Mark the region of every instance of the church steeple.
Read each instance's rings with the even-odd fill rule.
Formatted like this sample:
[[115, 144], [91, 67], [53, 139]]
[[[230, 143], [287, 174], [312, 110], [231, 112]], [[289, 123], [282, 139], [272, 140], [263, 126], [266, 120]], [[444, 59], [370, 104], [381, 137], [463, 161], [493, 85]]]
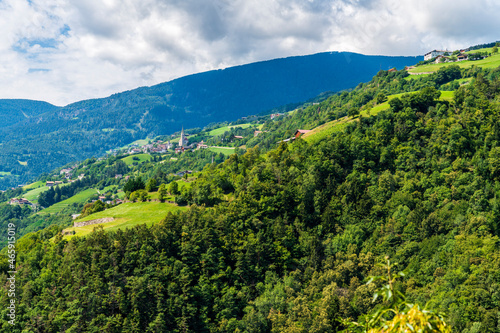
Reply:
[[187, 143], [184, 132], [183, 127], [182, 127], [179, 143], [179, 147], [184, 147], [188, 144]]

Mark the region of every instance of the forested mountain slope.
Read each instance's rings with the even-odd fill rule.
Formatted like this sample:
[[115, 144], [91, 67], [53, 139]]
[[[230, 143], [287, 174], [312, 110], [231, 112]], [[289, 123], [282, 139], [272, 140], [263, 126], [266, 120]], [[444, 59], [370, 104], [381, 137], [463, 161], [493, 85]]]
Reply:
[[[496, 332], [500, 318], [498, 313], [500, 286], [499, 228], [500, 164], [500, 70], [458, 70], [458, 76], [471, 78], [470, 83], [456, 88], [452, 101], [439, 101], [439, 88], [455, 86], [456, 67], [449, 71], [415, 81], [407, 79], [405, 73], [380, 72], [370, 83], [361, 85], [351, 93], [344, 93], [281, 120], [282, 126], [311, 125], [333, 119], [377, 100], [380, 93], [387, 95], [414, 87], [418, 92], [391, 99], [390, 108], [373, 116], [356, 118], [340, 130], [311, 145], [301, 138], [291, 143], [283, 143], [265, 153], [256, 148], [249, 149], [244, 155], [233, 155], [223, 163], [207, 165], [198, 180], [180, 192], [178, 201], [194, 205], [187, 212], [167, 215], [163, 221], [151, 227], [140, 226], [124, 231], [111, 232], [97, 231], [84, 238], [63, 239], [57, 228], [30, 234], [18, 241], [18, 282], [24, 290], [16, 296], [18, 321], [12, 332], [26, 330], [48, 332], [104, 331], [115, 332], [335, 332], [345, 327], [341, 319], [357, 320], [382, 304], [380, 299], [372, 303], [375, 284], [365, 285], [367, 276], [385, 274], [379, 265], [387, 255], [406, 276], [394, 287], [409, 299], [444, 313], [454, 332]], [[141, 172], [144, 177], [153, 178], [161, 174], [162, 165]], [[0, 295], [1, 312], [4, 316], [8, 299], [4, 290]]]
[[232, 120], [258, 113], [286, 104], [301, 102], [327, 91], [337, 91], [353, 87], [360, 82], [369, 80], [378, 70], [415, 64], [422, 57], [402, 57], [368, 56], [352, 53], [340, 53], [335, 52], [273, 60], [191, 75], [150, 87], [144, 87], [116, 94], [106, 98], [82, 101], [43, 114], [35, 118], [30, 118], [20, 123], [9, 123], [10, 127], [0, 128], [0, 141], [3, 145], [0, 154], [0, 170], [11, 174], [0, 179], [0, 188], [17, 185], [71, 161], [82, 160], [91, 156], [101, 155], [107, 150], [118, 147], [136, 140], [163, 134], [170, 134], [183, 128], [203, 127], [209, 123]]
[[46, 102], [17, 99], [0, 99], [0, 128], [7, 127], [31, 119], [36, 121], [41, 119], [36, 117], [41, 114], [54, 111], [59, 108]]

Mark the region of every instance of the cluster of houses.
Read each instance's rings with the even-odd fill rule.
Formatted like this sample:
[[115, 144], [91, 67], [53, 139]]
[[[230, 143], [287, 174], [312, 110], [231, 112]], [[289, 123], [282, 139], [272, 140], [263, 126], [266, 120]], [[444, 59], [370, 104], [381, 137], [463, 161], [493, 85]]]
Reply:
[[[139, 147], [135, 145], [129, 149], [128, 154], [148, 153], [166, 153], [173, 148], [173, 144], [169, 141], [166, 143], [162, 143], [162, 141], [158, 141]], [[175, 153], [181, 153], [187, 150], [197, 149], [206, 149], [210, 147], [203, 141], [197, 143], [193, 143], [189, 144], [187, 137], [184, 133], [184, 130], [182, 129], [180, 138], [178, 143], [174, 150]]]
[[65, 178], [69, 180], [71, 178], [72, 172], [77, 166], [76, 164], [75, 166], [67, 168], [65, 168], [60, 171], [60, 175], [64, 175]]
[[123, 203], [124, 201], [120, 199], [116, 198], [110, 200], [106, 200], [106, 196], [99, 196], [98, 199], [94, 200], [92, 200], [92, 203], [95, 203], [96, 201], [100, 201], [106, 204], [111, 205], [115, 205]]
[[[63, 181], [46, 181], [45, 186], [47, 187], [51, 187], [61, 185], [63, 184]], [[81, 180], [84, 178], [85, 174], [81, 174], [76, 178], [78, 179], [68, 179], [71, 177], [65, 177], [68, 181], [68, 183], [72, 183], [78, 181], [76, 180]], [[68, 169], [64, 169], [62, 170], [66, 170]], [[62, 171], [61, 174], [63, 174]]]
[[[166, 153], [174, 147], [174, 146], [169, 140], [166, 144], [161, 141], [157, 141], [139, 147], [139, 145], [135, 144], [131, 145], [127, 153], [133, 155], [131, 154], [150, 153]], [[195, 142], [189, 143], [187, 136], [182, 128], [178, 144], [174, 149], [174, 153], [181, 153], [187, 150], [193, 150], [206, 149], [210, 147], [202, 140], [201, 142]], [[271, 114], [271, 119], [285, 115], [282, 113]], [[256, 137], [264, 131], [254, 130], [254, 137]], [[237, 135], [233, 135], [233, 139], [242, 139], [245, 137]], [[173, 138], [175, 135], [172, 135]]]
[[[451, 56], [452, 52], [445, 50], [433, 50], [429, 52], [424, 55], [424, 61], [429, 61], [427, 60], [435, 59], [434, 62], [436, 63], [449, 62], [457, 62], [462, 61], [469, 60], [469, 54], [465, 53], [469, 50], [464, 49], [459, 51], [461, 52], [460, 53], [454, 57]], [[477, 57], [473, 59], [477, 60]]]
[[163, 143], [160, 141], [158, 141], [153, 143], [147, 144], [141, 147], [131, 148], [128, 152], [129, 154], [144, 153], [165, 153], [170, 149], [172, 149], [173, 145], [172, 145], [169, 140], [167, 143]]

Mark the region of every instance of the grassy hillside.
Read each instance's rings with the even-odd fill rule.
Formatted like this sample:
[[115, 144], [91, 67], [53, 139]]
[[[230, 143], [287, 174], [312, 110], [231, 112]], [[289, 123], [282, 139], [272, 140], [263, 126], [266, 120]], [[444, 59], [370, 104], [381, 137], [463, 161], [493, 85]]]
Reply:
[[[462, 68], [469, 68], [473, 66], [476, 66], [484, 68], [497, 68], [500, 64], [500, 54], [494, 54], [485, 59], [473, 61], [464, 61], [449, 63], [442, 63], [419, 66], [413, 69], [408, 70], [409, 73], [415, 73], [413, 74], [424, 73], [435, 72], [441, 68], [448, 66], [451, 64], [455, 64]], [[475, 50], [470, 52], [473, 53], [484, 50]]]
[[134, 162], [141, 163], [145, 161], [149, 161], [152, 157], [151, 155], [147, 154], [133, 154], [122, 159], [126, 164], [127, 165], [132, 165]]
[[211, 130], [208, 134], [211, 136], [215, 136], [220, 135], [228, 131], [232, 128], [236, 128], [238, 127], [243, 128], [247, 128], [253, 125], [249, 123], [246, 124], [241, 124], [230, 126], [225, 126]]
[[0, 171], [0, 178], [10, 176], [11, 174], [10, 172]]
[[45, 186], [38, 187], [29, 191], [22, 196], [24, 198], [32, 202], [37, 202], [37, 199], [40, 193], [41, 193], [48, 190], [50, 188], [48, 187], [44, 185]]
[[[331, 121], [314, 128], [311, 132], [306, 133], [301, 137], [305, 140], [310, 143], [315, 144], [324, 139], [331, 136], [335, 133], [343, 130], [348, 123], [355, 121], [359, 119], [358, 117], [354, 118], [346, 117], [337, 120]], [[395, 98], [399, 98], [408, 93], [400, 93], [387, 96], [387, 101], [379, 104], [367, 110], [360, 111], [360, 115], [363, 117], [370, 117], [375, 116], [381, 112], [390, 108], [389, 101]], [[440, 91], [441, 95], [439, 100], [444, 101], [451, 101], [453, 98], [454, 91]]]
[[209, 147], [208, 150], [215, 153], [221, 153], [225, 155], [230, 155], [234, 153], [235, 152], [235, 148], [231, 147]]
[[45, 209], [42, 210], [37, 214], [42, 215], [53, 214], [58, 212], [69, 206], [74, 204], [78, 204], [86, 201], [94, 195], [98, 194], [97, 189], [88, 189], [81, 192], [70, 198], [57, 203]]
[[[116, 231], [114, 230], [129, 228], [141, 224], [145, 224], [149, 226], [160, 221], [166, 216], [168, 212], [175, 212], [187, 210], [187, 207], [182, 207], [167, 203], [153, 202], [139, 202], [137, 203], [124, 203], [104, 211], [93, 214], [81, 219], [75, 220], [75, 222], [79, 222], [108, 217], [113, 217], [115, 220], [111, 222], [97, 225], [92, 225], [81, 227], [74, 227], [66, 228], [64, 232], [74, 231], [76, 232], [75, 236], [84, 236], [90, 233], [98, 226], [102, 226], [107, 231]], [[71, 238], [72, 236], [65, 236]]]
[[43, 181], [38, 181], [24, 186], [23, 189], [30, 190], [30, 189], [34, 189], [45, 186], [45, 182]]

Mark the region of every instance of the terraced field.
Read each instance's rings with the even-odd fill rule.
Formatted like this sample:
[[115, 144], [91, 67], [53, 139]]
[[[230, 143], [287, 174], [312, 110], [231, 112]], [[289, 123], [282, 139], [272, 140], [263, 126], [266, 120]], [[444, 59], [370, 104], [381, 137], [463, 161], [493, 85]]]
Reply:
[[48, 214], [53, 214], [59, 212], [70, 205], [74, 204], [75, 203], [80, 203], [84, 202], [94, 195], [94, 194], [98, 194], [96, 189], [88, 189], [86, 190], [81, 192], [68, 199], [64, 200], [38, 212], [37, 214], [43, 215]]

